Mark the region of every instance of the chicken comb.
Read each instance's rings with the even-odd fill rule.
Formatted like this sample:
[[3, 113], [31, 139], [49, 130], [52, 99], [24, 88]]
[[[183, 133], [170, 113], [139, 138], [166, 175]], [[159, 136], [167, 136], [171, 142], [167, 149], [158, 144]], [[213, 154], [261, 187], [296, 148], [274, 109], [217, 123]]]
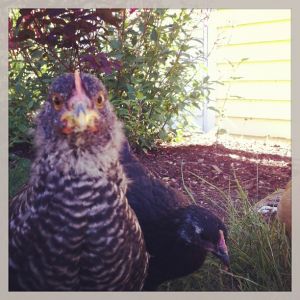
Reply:
[[76, 69], [74, 73], [75, 83], [75, 89], [78, 95], [81, 96], [83, 93], [82, 88], [82, 84], [80, 76], [80, 72], [77, 68], [77, 71]]

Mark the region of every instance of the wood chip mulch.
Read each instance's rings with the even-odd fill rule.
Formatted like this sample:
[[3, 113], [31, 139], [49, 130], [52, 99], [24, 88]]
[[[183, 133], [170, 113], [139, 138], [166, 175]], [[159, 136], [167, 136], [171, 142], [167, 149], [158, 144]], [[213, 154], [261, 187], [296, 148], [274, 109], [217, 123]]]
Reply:
[[234, 174], [245, 191], [248, 195], [248, 199], [254, 204], [268, 195], [281, 188], [284, 188], [291, 177], [291, 157], [272, 154], [258, 154], [251, 152], [229, 149], [221, 145], [215, 144], [213, 145], [194, 145], [170, 147], [161, 147], [156, 151], [152, 151], [147, 154], [143, 153], [138, 153], [137, 155], [142, 163], [155, 175], [171, 186], [186, 193], [188, 193], [184, 185], [189, 189], [197, 203], [202, 206], [209, 207], [220, 215], [222, 215], [218, 203], [224, 200], [219, 191], [214, 187], [209, 184], [210, 183], [226, 193], [231, 195], [232, 198], [237, 197], [237, 185]]

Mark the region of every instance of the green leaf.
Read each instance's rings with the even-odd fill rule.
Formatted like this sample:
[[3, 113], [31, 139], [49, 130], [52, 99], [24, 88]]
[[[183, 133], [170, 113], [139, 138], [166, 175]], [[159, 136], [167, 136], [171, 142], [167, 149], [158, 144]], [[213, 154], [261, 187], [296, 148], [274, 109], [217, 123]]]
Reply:
[[242, 58], [241, 61], [242, 62], [249, 60], [249, 58]]
[[132, 99], [135, 98], [135, 91], [134, 87], [128, 84], [126, 84], [126, 86], [129, 97], [130, 98]]
[[201, 44], [203, 44], [203, 40], [196, 38], [192, 38], [192, 40], [197, 42]]
[[40, 50], [36, 50], [31, 53], [31, 57], [34, 58], [41, 59], [44, 53], [44, 52]]
[[137, 91], [136, 96], [136, 97], [138, 100], [142, 100], [146, 98], [141, 91]]
[[115, 58], [119, 60], [121, 60], [123, 58], [124, 54], [121, 52], [116, 52], [114, 55]]
[[151, 32], [150, 39], [153, 41], [157, 41], [158, 39], [158, 34], [156, 30], [156, 29], [153, 28]]
[[111, 40], [110, 45], [113, 49], [119, 49], [121, 46], [121, 44], [119, 40], [113, 39], [115, 40]]
[[209, 76], [205, 76], [203, 79], [203, 83], [207, 83], [209, 79]]
[[131, 40], [132, 46], [135, 46], [137, 42], [138, 39], [136, 35], [134, 35]]
[[227, 133], [228, 132], [224, 129], [219, 129], [217, 132], [218, 135], [222, 135]]
[[31, 100], [28, 104], [28, 108], [30, 109], [34, 106], [34, 102], [32, 101]]
[[209, 106], [208, 109], [216, 112], [219, 114], [220, 112], [220, 110], [212, 106]]
[[140, 32], [143, 33], [145, 32], [145, 27], [143, 23], [140, 23], [138, 27]]
[[241, 99], [245, 99], [243, 97], [236, 95], [230, 95], [231, 98]]

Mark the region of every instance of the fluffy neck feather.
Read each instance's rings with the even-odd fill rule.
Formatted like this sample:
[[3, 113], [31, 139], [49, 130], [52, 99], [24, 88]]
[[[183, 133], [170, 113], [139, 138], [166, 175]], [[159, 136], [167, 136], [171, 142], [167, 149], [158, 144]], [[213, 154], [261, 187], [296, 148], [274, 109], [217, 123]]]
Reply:
[[[114, 164], [118, 163], [120, 150], [125, 139], [121, 123], [116, 118], [110, 104], [108, 104], [112, 119], [111, 127], [106, 129], [108, 131], [104, 133], [101, 132], [75, 136], [68, 136], [55, 133], [52, 124], [43, 124], [48, 121], [43, 119], [43, 110], [39, 115], [35, 139], [35, 145], [37, 150], [35, 162], [39, 162], [45, 160], [46, 155], [48, 161], [56, 168], [65, 174], [69, 172], [71, 168], [78, 174], [85, 173], [90, 176], [95, 177], [101, 176], [103, 171], [107, 170]], [[47, 106], [43, 109], [47, 109]]]

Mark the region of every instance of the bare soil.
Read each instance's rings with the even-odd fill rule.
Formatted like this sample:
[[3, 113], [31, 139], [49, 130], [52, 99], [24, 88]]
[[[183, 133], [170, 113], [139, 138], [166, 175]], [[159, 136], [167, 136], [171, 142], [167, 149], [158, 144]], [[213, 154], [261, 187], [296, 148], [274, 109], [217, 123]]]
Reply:
[[202, 206], [208, 207], [221, 216], [223, 214], [219, 208], [218, 202], [225, 200], [216, 188], [207, 183], [208, 182], [228, 194], [233, 198], [238, 197], [236, 177], [239, 183], [247, 194], [250, 202], [254, 204], [268, 195], [281, 188], [284, 188], [291, 177], [291, 157], [274, 154], [257, 154], [252, 152], [229, 149], [221, 145], [216, 144], [212, 145], [193, 145], [170, 147], [161, 147], [156, 151], [152, 151], [147, 154], [143, 153], [136, 153], [140, 160], [154, 175], [160, 178], [174, 188], [187, 193], [187, 190], [184, 185], [189, 189], [197, 203]]

